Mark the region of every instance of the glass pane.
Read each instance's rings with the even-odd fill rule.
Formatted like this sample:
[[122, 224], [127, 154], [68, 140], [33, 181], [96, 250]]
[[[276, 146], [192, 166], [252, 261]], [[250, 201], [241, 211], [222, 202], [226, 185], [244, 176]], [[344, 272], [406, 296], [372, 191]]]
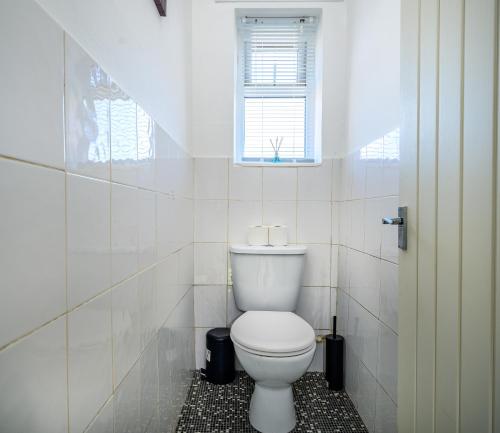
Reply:
[[306, 98], [245, 98], [245, 137], [243, 153], [243, 158], [273, 158], [275, 154], [275, 148], [279, 145], [278, 157], [283, 158], [305, 158], [305, 134]]

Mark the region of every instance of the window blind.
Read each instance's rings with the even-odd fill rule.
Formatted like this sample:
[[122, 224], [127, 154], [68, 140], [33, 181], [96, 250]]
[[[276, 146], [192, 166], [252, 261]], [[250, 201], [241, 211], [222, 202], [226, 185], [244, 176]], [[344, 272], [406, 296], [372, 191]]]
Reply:
[[262, 162], [271, 160], [276, 156], [275, 149], [280, 144], [278, 156], [281, 161], [300, 162], [309, 161], [314, 163], [314, 112], [316, 44], [317, 18], [313, 17], [285, 18], [246, 18], [241, 19], [239, 25], [240, 44], [238, 66], [240, 125], [241, 129], [239, 154], [241, 161], [253, 161]]

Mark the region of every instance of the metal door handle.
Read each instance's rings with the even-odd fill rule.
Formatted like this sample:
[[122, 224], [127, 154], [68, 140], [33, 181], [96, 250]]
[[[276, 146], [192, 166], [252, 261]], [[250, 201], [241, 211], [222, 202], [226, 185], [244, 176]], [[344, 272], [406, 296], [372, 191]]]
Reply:
[[394, 225], [398, 226], [398, 247], [403, 250], [407, 250], [407, 207], [398, 207], [398, 217], [382, 217], [382, 224], [389, 225]]
[[403, 218], [399, 217], [392, 218], [388, 217], [384, 217], [383, 219], [382, 217], [382, 224], [391, 225], [403, 225], [404, 223], [404, 222]]

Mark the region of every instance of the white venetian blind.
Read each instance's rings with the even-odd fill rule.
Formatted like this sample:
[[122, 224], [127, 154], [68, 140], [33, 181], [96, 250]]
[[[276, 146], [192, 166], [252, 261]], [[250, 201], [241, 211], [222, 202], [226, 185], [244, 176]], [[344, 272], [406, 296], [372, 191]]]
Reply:
[[315, 83], [315, 52], [317, 23], [315, 17], [283, 18], [247, 18], [241, 18], [239, 26], [240, 44], [238, 68], [239, 92], [238, 98], [240, 114], [239, 124], [242, 129], [240, 133], [240, 147], [237, 151], [240, 161], [271, 161], [275, 156], [274, 146], [281, 144], [278, 155], [281, 161], [301, 162], [314, 160], [314, 105]]

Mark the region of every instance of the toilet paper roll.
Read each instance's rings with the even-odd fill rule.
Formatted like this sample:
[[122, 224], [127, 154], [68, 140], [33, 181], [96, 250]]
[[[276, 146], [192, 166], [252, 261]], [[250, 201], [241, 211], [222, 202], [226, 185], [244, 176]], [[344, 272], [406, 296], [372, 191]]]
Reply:
[[254, 246], [264, 246], [269, 244], [269, 230], [267, 226], [257, 225], [259, 226], [249, 226], [248, 233], [248, 244]]
[[273, 246], [284, 246], [288, 245], [287, 232], [287, 226], [281, 225], [278, 225], [269, 227], [269, 244]]

